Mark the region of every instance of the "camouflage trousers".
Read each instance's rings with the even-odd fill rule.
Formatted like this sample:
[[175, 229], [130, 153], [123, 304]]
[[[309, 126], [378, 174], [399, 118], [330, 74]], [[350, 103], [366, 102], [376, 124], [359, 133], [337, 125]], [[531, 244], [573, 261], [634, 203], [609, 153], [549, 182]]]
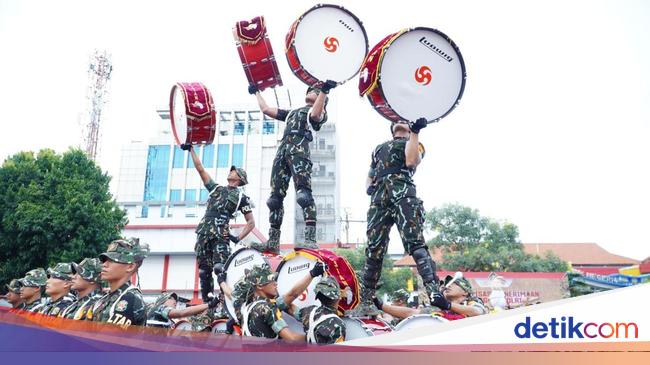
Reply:
[[367, 288], [375, 289], [381, 275], [382, 262], [388, 248], [390, 231], [394, 223], [397, 227], [405, 250], [410, 254], [418, 248], [426, 247], [423, 232], [423, 227], [425, 214], [421, 199], [414, 197], [406, 197], [394, 202], [390, 202], [386, 204], [371, 204], [367, 214], [367, 232], [368, 244], [365, 251], [366, 259], [363, 276], [363, 285]]
[[199, 276], [201, 287], [201, 293], [205, 303], [208, 299], [208, 294], [214, 292], [214, 282], [212, 274], [214, 265], [220, 263], [224, 264], [231, 253], [228, 236], [229, 232], [229, 228], [226, 224], [225, 226], [217, 226], [215, 234], [206, 235], [204, 234], [198, 234], [195, 249], [199, 271]]
[[[297, 193], [301, 190], [305, 192], [311, 197], [311, 188], [312, 162], [310, 158], [310, 153], [308, 145], [296, 145], [288, 143], [282, 143], [278, 149], [274, 159], [271, 174], [271, 200], [275, 197], [281, 201], [285, 198], [286, 194], [291, 178], [293, 178], [295, 188]], [[312, 198], [310, 203], [301, 205], [305, 222], [316, 222], [316, 207]], [[269, 219], [271, 226], [281, 226], [284, 214], [283, 203], [279, 207], [270, 210]]]

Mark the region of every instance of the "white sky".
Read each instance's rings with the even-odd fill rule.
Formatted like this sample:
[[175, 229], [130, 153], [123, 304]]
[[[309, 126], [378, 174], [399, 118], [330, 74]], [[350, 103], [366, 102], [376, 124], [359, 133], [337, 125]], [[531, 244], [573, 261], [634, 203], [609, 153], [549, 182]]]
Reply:
[[[648, 162], [650, 151], [650, 4], [643, 1], [358, 1], [338, 1], [363, 20], [371, 46], [390, 33], [406, 27], [425, 26], [441, 29], [459, 45], [466, 63], [468, 78], [462, 104], [438, 125], [431, 125], [420, 134], [428, 152], [415, 178], [426, 209], [451, 201], [479, 209], [482, 214], [518, 224], [522, 242], [596, 242], [612, 252], [639, 259], [650, 256], [648, 229], [650, 198]], [[94, 48], [104, 48], [112, 52], [114, 71], [102, 124], [101, 166], [116, 177], [121, 145], [132, 140], [146, 140], [155, 132], [156, 109], [167, 104], [170, 87], [177, 81], [202, 81], [210, 87], [217, 104], [253, 103], [235, 50], [231, 30], [236, 21], [264, 14], [285, 85], [302, 93], [304, 86], [291, 74], [283, 54], [285, 36], [293, 20], [317, 2], [303, 1], [17, 1], [0, 0], [0, 105], [3, 114], [0, 153], [1, 160], [21, 150], [36, 150], [47, 147], [60, 151], [80, 143], [80, 120], [83, 116], [88, 57]], [[357, 95], [356, 78], [333, 91], [332, 113], [338, 112], [342, 207], [349, 207], [353, 218], [363, 219], [368, 203], [363, 186], [372, 147], [388, 138], [388, 123]], [[364, 227], [357, 227], [351, 238], [361, 235]]]

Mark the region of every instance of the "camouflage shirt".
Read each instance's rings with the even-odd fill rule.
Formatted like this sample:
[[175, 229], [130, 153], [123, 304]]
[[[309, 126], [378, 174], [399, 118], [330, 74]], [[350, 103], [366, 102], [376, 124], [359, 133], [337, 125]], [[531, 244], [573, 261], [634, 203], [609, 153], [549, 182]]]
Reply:
[[55, 301], [50, 301], [38, 312], [44, 315], [53, 316], [58, 316], [68, 307], [76, 300], [73, 294], [68, 293]]
[[147, 319], [147, 327], [156, 327], [171, 328], [174, 322], [169, 318], [169, 314], [173, 308], [160, 304], [156, 308], [152, 308], [149, 312]]
[[210, 195], [207, 203], [206, 212], [204, 216], [197, 226], [196, 233], [201, 234], [208, 234], [212, 231], [217, 232], [211, 229], [217, 226], [221, 226], [227, 224], [237, 211], [241, 212], [243, 215], [252, 212], [252, 208], [250, 198], [244, 194], [238, 187], [225, 186], [221, 186], [215, 183], [211, 178], [205, 185]]
[[25, 303], [23, 310], [37, 313], [40, 312], [47, 303], [47, 300], [44, 298], [40, 298], [29, 304]]
[[93, 306], [103, 295], [100, 290], [96, 290], [91, 293], [83, 297], [78, 299], [64, 310], [60, 316], [68, 319], [83, 320], [87, 319], [87, 313]]
[[322, 119], [319, 121], [313, 122], [309, 116], [312, 108], [311, 106], [306, 106], [291, 110], [279, 109], [277, 114], [276, 119], [286, 121], [286, 125], [282, 141], [284, 143], [288, 143], [296, 145], [307, 144], [313, 139], [310, 131], [309, 124], [311, 124], [312, 129], [315, 131], [319, 131], [324, 123], [327, 121], [327, 113], [323, 111]]
[[246, 325], [243, 321], [246, 319], [244, 312], [248, 310], [247, 324], [250, 335], [256, 337], [272, 338], [273, 339], [278, 338], [278, 334], [273, 330], [272, 326], [282, 315], [275, 301], [268, 300], [262, 297], [256, 296], [242, 311], [242, 316], [243, 329]]
[[88, 312], [87, 318], [96, 321], [105, 322], [115, 324], [125, 329], [132, 325], [145, 325], [146, 319], [146, 307], [140, 290], [128, 282], [113, 292], [104, 295], [97, 301], [91, 311]]
[[[315, 338], [315, 343], [322, 344], [331, 344], [345, 341], [346, 329], [344, 322], [337, 314], [336, 310], [325, 306], [312, 306], [314, 305], [300, 309], [294, 317], [303, 323], [304, 330], [307, 335], [307, 340], [312, 343]], [[310, 339], [310, 328], [313, 324], [310, 321], [313, 311], [313, 319], [316, 324], [313, 330], [313, 339]], [[331, 317], [319, 321], [322, 317], [328, 315]]]
[[407, 197], [416, 197], [416, 188], [411, 176], [415, 173], [415, 169], [409, 169], [406, 165], [406, 156], [405, 151], [407, 140], [406, 138], [396, 138], [378, 145], [372, 153], [369, 177], [375, 178], [376, 189], [371, 198], [372, 203], [378, 205], [389, 202], [394, 202]]

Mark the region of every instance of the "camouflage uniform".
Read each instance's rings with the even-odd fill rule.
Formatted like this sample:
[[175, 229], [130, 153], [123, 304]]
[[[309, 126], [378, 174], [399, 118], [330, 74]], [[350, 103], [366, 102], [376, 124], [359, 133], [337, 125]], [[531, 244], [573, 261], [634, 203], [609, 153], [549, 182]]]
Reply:
[[[296, 313], [295, 318], [303, 323], [304, 330], [307, 335], [306, 338], [309, 343], [326, 344], [331, 344], [345, 341], [346, 329], [345, 324], [342, 319], [338, 316], [337, 309], [327, 306], [317, 306], [313, 305], [301, 309]], [[317, 295], [321, 294], [333, 301], [340, 299], [340, 288], [338, 282], [332, 277], [321, 278], [321, 281], [316, 285], [314, 290]]]
[[[64, 311], [68, 307], [74, 302], [76, 301], [76, 297], [72, 293], [67, 293], [55, 300], [50, 299], [45, 306], [41, 309], [39, 313], [50, 316], [60, 316]], [[70, 263], [57, 263], [53, 268], [48, 268], [47, 273], [48, 278], [53, 278], [69, 282], [72, 278], [72, 267]]]
[[173, 298], [178, 301], [178, 297], [176, 293], [162, 293], [150, 307], [147, 311], [147, 327], [171, 328], [173, 325], [173, 321], [169, 318], [169, 314], [174, 308], [163, 305], [168, 299]]
[[388, 246], [390, 230], [393, 224], [397, 225], [405, 251], [413, 256], [419, 273], [423, 280], [428, 293], [437, 292], [437, 284], [438, 280], [435, 274], [435, 265], [425, 244], [423, 233], [423, 228], [425, 213], [422, 202], [416, 195], [416, 188], [412, 179], [415, 169], [407, 168], [405, 150], [408, 138], [395, 138], [377, 146], [372, 155], [369, 177], [373, 178], [375, 189], [371, 196], [371, 203], [367, 215], [367, 230], [368, 244], [366, 250], [366, 261], [364, 266], [362, 296], [364, 307], [373, 308], [371, 300], [380, 278], [383, 259]]
[[401, 301], [405, 303], [406, 304], [410, 296], [409, 292], [404, 289], [400, 289], [391, 294], [391, 300], [394, 301]]
[[[79, 298], [67, 308], [65, 310], [60, 316], [70, 319], [81, 320], [87, 319], [87, 313], [103, 295], [99, 288], [83, 297]], [[78, 264], [72, 262], [72, 268], [73, 274], [79, 274], [81, 278], [89, 282], [97, 283], [98, 282], [102, 267], [100, 260], [96, 258], [86, 258]]]
[[[214, 291], [214, 283], [212, 275], [212, 270], [215, 264], [224, 264], [230, 255], [229, 222], [238, 210], [244, 215], [252, 212], [251, 200], [238, 187], [220, 186], [211, 179], [205, 186], [210, 193], [205, 214], [196, 229], [197, 239], [195, 250], [197, 257], [203, 302], [207, 303], [210, 299], [208, 295]], [[234, 166], [230, 169], [235, 169], [242, 180], [241, 186], [247, 183], [245, 170]]]
[[[99, 299], [87, 314], [89, 320], [104, 322], [115, 324], [125, 329], [132, 325], [145, 325], [146, 321], [146, 307], [140, 289], [134, 286], [128, 281], [114, 291], [106, 294]], [[141, 246], [137, 239], [121, 239], [112, 242], [108, 247], [107, 252], [101, 254], [99, 257], [102, 262], [109, 260], [124, 264], [137, 263], [141, 263], [148, 254], [149, 250], [148, 246]]]
[[[46, 284], [47, 276], [45, 270], [41, 268], [37, 268], [28, 272], [25, 277], [19, 280], [20, 284], [27, 287], [38, 287], [42, 289]], [[47, 302], [46, 298], [40, 298], [30, 303], [25, 303], [24, 310], [32, 312], [38, 312], [44, 307]]]
[[[13, 293], [17, 295], [20, 295], [20, 289], [22, 285], [20, 284], [20, 280], [16, 279], [14, 279], [10, 281], [10, 283], [5, 285], [8, 291]], [[24, 309], [26, 303], [22, 302], [17, 306], [12, 309], [16, 310], [20, 310]]]
[[279, 109], [275, 119], [286, 121], [286, 127], [274, 160], [271, 173], [271, 196], [266, 202], [270, 210], [269, 219], [270, 225], [268, 249], [273, 252], [278, 252], [279, 247], [280, 229], [283, 219], [284, 210], [283, 203], [291, 177], [293, 177], [297, 201], [303, 211], [303, 217], [306, 224], [305, 231], [305, 244], [297, 247], [318, 248], [315, 240], [316, 208], [312, 193], [311, 181], [312, 167], [309, 144], [313, 139], [309, 124], [314, 131], [318, 131], [327, 120], [327, 114], [324, 110], [321, 120], [315, 122], [310, 119], [311, 106], [305, 106], [300, 108], [289, 110]]
[[[248, 336], [261, 337], [274, 339], [278, 337], [280, 331], [288, 326], [282, 317], [281, 311], [287, 308], [280, 297], [278, 300], [270, 299], [254, 295], [249, 295], [249, 299], [241, 308], [239, 321], [242, 325], [243, 335]], [[245, 274], [244, 280], [248, 282], [250, 288], [254, 290], [255, 286], [267, 284], [275, 280], [275, 275], [267, 265], [255, 266]]]

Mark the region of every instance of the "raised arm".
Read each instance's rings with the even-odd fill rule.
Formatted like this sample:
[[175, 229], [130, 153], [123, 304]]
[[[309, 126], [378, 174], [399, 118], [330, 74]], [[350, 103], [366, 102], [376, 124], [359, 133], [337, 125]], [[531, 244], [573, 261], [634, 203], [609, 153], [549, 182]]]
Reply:
[[[204, 185], [208, 183], [212, 178], [211, 177], [204, 168], [202, 164], [200, 159], [196, 153], [193, 147], [194, 146], [189, 145], [189, 150], [195, 167], [201, 178]], [[182, 145], [181, 148], [185, 148]]]
[[406, 164], [408, 168], [416, 168], [420, 164], [421, 160], [419, 149], [419, 131], [427, 126], [427, 120], [424, 118], [419, 118], [416, 122], [409, 125], [411, 131], [409, 139], [407, 142], [405, 150]]
[[260, 91], [259, 91], [255, 85], [250, 85], [248, 89], [249, 93], [255, 95], [260, 109], [264, 114], [272, 118], [277, 118], [279, 109], [274, 107], [269, 107], [266, 102]]
[[325, 265], [319, 261], [314, 266], [309, 272], [309, 273], [299, 280], [295, 284], [282, 298], [284, 303], [288, 306], [287, 312], [293, 315], [295, 311], [296, 307], [293, 303], [307, 288], [311, 282], [314, 277], [322, 275], [325, 271]]
[[187, 317], [201, 313], [208, 309], [213, 309], [217, 307], [220, 302], [219, 297], [214, 297], [210, 302], [182, 309], [173, 309], [169, 312], [168, 317], [171, 318], [182, 318]]
[[313, 105], [311, 110], [310, 117], [311, 121], [315, 122], [319, 122], [322, 120], [324, 111], [326, 98], [329, 91], [337, 86], [336, 82], [331, 80], [327, 80], [321, 88], [321, 92], [318, 95]]
[[387, 313], [394, 317], [398, 318], [403, 319], [407, 318], [413, 315], [419, 314], [419, 310], [412, 308], [392, 305], [383, 303], [382, 301], [377, 298], [375, 298], [374, 302], [377, 307]]

